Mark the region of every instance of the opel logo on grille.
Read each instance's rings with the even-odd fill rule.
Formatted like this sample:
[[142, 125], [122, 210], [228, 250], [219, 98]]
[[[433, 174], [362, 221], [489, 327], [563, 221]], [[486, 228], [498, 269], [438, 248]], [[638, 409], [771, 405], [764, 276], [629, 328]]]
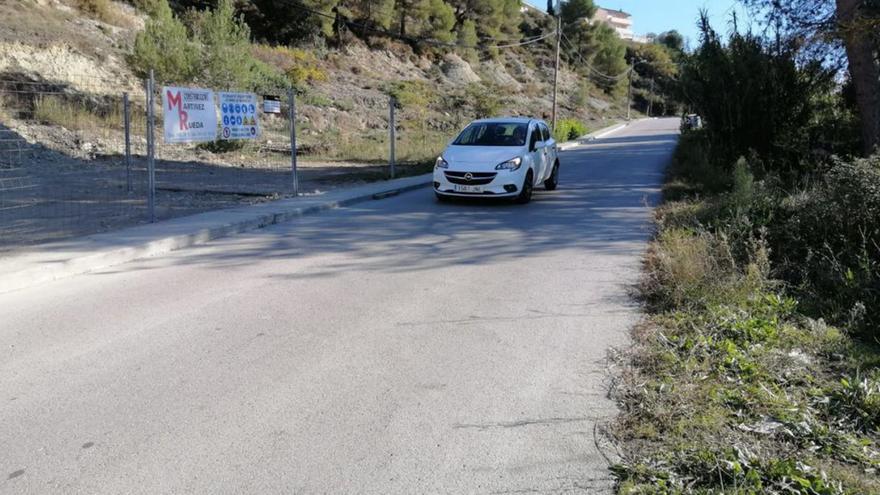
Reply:
[[472, 173], [469, 173], [469, 172], [464, 175], [464, 179], [469, 182], [473, 179], [473, 177]]

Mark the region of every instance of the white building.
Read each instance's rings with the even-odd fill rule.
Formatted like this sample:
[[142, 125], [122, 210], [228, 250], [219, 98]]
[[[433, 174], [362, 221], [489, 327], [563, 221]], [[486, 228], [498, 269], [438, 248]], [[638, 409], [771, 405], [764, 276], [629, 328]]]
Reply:
[[603, 22], [614, 28], [621, 38], [627, 40], [634, 40], [635, 37], [632, 29], [633, 23], [631, 14], [618, 10], [609, 9], [598, 7], [592, 19], [592, 22]]
[[[642, 35], [635, 35], [633, 31], [633, 24], [632, 15], [622, 10], [609, 9], [597, 6], [597, 10], [593, 16], [589, 21], [591, 23], [602, 22], [607, 24], [613, 28], [621, 39], [632, 41], [638, 43], [650, 43], [654, 41], [653, 39]], [[526, 12], [541, 13], [545, 12], [527, 1], [521, 0], [520, 12], [524, 13]]]

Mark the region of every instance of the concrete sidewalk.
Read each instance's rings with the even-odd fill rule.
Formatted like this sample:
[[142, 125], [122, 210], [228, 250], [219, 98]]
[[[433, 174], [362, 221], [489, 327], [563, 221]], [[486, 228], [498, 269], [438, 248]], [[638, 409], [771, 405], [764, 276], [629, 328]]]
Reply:
[[13, 291], [42, 284], [59, 279], [102, 269], [137, 259], [160, 255], [175, 250], [204, 243], [217, 238], [257, 229], [284, 222], [305, 215], [373, 199], [379, 199], [430, 185], [432, 174], [416, 176], [380, 182], [318, 195], [280, 200], [262, 204], [214, 211], [40, 246], [33, 251], [0, 258], [0, 293]]

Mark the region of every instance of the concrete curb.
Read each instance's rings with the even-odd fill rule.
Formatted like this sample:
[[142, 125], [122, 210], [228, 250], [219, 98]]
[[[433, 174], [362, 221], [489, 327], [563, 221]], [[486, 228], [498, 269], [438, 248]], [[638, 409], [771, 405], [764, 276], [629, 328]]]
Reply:
[[562, 151], [565, 151], [594, 140], [599, 139], [618, 131], [628, 126], [632, 122], [624, 122], [594, 132], [581, 137], [574, 141], [568, 141], [560, 144], [558, 148]]
[[382, 199], [431, 185], [432, 173], [394, 180], [329, 193], [319, 196], [284, 199], [263, 204], [209, 212], [121, 230], [43, 246], [36, 251], [0, 259], [0, 294], [39, 285], [63, 278], [104, 269], [131, 261], [160, 255], [220, 238], [283, 223], [306, 215], [376, 199]]

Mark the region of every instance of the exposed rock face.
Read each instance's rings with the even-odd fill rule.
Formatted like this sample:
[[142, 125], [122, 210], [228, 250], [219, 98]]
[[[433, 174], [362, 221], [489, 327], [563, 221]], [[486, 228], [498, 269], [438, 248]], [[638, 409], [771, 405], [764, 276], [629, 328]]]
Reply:
[[455, 84], [466, 84], [480, 82], [480, 77], [474, 72], [469, 63], [465, 61], [457, 55], [453, 54], [447, 54], [444, 58], [440, 68], [445, 77], [451, 82]]
[[597, 110], [606, 110], [611, 107], [610, 103], [596, 98], [590, 97], [589, 100], [589, 105]]
[[511, 76], [503, 65], [493, 61], [482, 64], [482, 72], [484, 75], [485, 79], [498, 86], [515, 91], [520, 91], [522, 86], [516, 79]]

